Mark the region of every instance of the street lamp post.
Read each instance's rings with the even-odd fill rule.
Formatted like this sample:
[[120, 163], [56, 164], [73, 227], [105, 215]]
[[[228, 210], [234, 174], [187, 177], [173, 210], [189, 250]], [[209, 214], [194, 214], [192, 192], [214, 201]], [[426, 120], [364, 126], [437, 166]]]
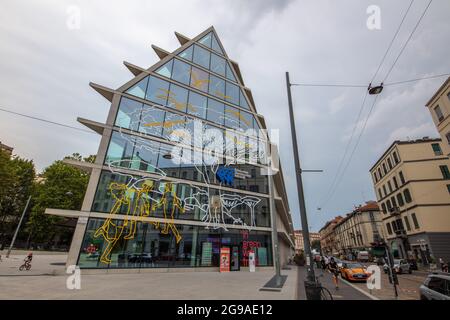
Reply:
[[31, 200], [31, 195], [30, 195], [27, 200], [25, 207], [22, 214], [15, 232], [9, 248], [6, 255], [6, 258], [9, 258], [10, 253], [14, 244], [19, 231], [21, 225], [24, 217], [27, 211], [29, 204]]
[[[289, 77], [289, 72], [286, 72], [286, 80], [288, 100], [290, 121], [291, 131], [292, 136], [293, 148], [297, 186], [301, 221], [303, 233], [302, 231], [307, 265], [307, 278], [305, 282], [305, 287], [312, 287], [316, 282], [313, 266], [313, 259], [311, 250], [311, 246], [309, 236], [309, 229], [307, 219], [306, 208], [305, 204], [303, 187], [302, 178], [302, 170], [300, 164], [298, 147], [295, 126], [291, 93], [291, 85]], [[308, 296], [308, 288], [306, 288], [307, 294]]]

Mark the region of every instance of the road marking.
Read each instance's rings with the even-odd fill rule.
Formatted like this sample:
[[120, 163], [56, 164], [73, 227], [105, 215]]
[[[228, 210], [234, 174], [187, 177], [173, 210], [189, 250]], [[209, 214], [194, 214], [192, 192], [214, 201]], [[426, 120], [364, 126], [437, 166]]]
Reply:
[[340, 280], [344, 283], [345, 283], [351, 287], [355, 289], [368, 297], [373, 300], [380, 300], [380, 299], [374, 296], [363, 290], [352, 284], [346, 280], [342, 278]]

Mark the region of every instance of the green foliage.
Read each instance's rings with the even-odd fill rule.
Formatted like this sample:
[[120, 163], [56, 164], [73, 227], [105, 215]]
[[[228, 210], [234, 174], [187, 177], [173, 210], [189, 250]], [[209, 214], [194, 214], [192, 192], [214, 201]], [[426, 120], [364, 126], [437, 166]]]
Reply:
[[10, 234], [18, 221], [26, 204], [27, 199], [32, 193], [34, 189], [35, 170], [33, 162], [30, 160], [23, 159], [17, 156], [11, 157], [5, 152], [0, 150], [0, 234], [2, 243], [6, 240], [5, 235]]
[[[73, 167], [58, 160], [44, 170], [39, 176], [41, 182], [36, 184], [34, 195], [33, 194], [34, 204], [31, 214], [26, 227], [26, 231], [32, 235], [32, 240], [38, 242], [49, 241], [60, 231], [56, 226], [65, 219], [60, 217], [45, 214], [45, 208], [80, 210], [89, 179], [89, 175], [85, 172], [77, 168]], [[81, 156], [77, 153], [65, 158], [81, 160]]]
[[316, 251], [320, 252], [321, 250], [320, 240], [314, 240], [313, 242], [312, 240], [311, 247], [311, 248], [316, 250]]
[[303, 251], [299, 251], [301, 252], [297, 254], [294, 256], [294, 261], [297, 265], [302, 266], [304, 266], [305, 262], [305, 256]]

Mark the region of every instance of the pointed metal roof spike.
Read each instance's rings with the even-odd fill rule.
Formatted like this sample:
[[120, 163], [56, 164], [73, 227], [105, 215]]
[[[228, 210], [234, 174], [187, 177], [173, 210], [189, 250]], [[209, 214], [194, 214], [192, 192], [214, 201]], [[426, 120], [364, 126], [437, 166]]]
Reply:
[[158, 46], [152, 44], [151, 46], [152, 48], [156, 53], [160, 59], [162, 59], [166, 57], [166, 56], [170, 54], [169, 52], [163, 49], [158, 47]]
[[145, 72], [145, 69], [137, 66], [126, 61], [123, 61], [123, 63], [131, 73], [135, 76], [139, 75], [140, 74], [143, 72]]
[[177, 38], [181, 45], [183, 45], [191, 40], [187, 37], [175, 31], [175, 34]]
[[84, 118], [78, 117], [77, 120], [80, 123], [97, 133], [101, 135], [102, 135], [105, 128], [106, 127], [102, 124], [98, 122], [90, 120]]
[[230, 61], [233, 68], [238, 76], [239, 80], [242, 84], [243, 85], [245, 86], [242, 75], [240, 71], [240, 69], [238, 63], [230, 59], [228, 60]]
[[115, 91], [115, 90], [102, 86], [92, 82], [90, 82], [89, 85], [95, 90], [109, 101], [112, 102]]

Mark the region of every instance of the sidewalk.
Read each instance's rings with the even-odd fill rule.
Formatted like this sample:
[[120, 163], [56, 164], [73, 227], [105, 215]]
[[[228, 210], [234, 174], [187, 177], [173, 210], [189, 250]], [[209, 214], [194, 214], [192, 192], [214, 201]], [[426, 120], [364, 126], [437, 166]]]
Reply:
[[0, 263], [0, 284], [6, 290], [0, 290], [0, 299], [112, 299], [153, 299], [157, 300], [172, 299], [178, 300], [187, 299], [202, 300], [209, 299], [228, 300], [232, 299], [241, 300], [278, 300], [294, 300], [297, 292], [297, 267], [291, 265], [289, 270], [282, 270], [282, 275], [287, 275], [287, 279], [281, 291], [259, 291], [274, 275], [274, 270], [268, 270], [253, 272], [244, 271], [223, 273], [197, 270], [193, 272], [178, 272], [174, 270], [170, 272], [126, 273], [125, 269], [123, 273], [95, 274], [84, 274], [81, 269], [81, 290], [67, 290], [66, 282], [69, 275], [65, 273], [64, 263], [66, 258], [64, 255], [41, 255], [34, 257], [32, 270], [19, 272], [18, 267], [26, 255], [15, 255]]
[[[336, 290], [335, 286], [333, 282], [331, 273], [325, 272], [321, 270], [315, 269], [315, 274], [318, 278], [323, 287], [327, 288], [331, 293], [334, 300], [371, 300], [369, 297], [352, 287], [345, 283], [339, 277], [339, 289]], [[298, 267], [298, 287], [297, 300], [306, 300], [306, 296], [304, 284], [304, 281], [306, 277], [306, 267]]]

